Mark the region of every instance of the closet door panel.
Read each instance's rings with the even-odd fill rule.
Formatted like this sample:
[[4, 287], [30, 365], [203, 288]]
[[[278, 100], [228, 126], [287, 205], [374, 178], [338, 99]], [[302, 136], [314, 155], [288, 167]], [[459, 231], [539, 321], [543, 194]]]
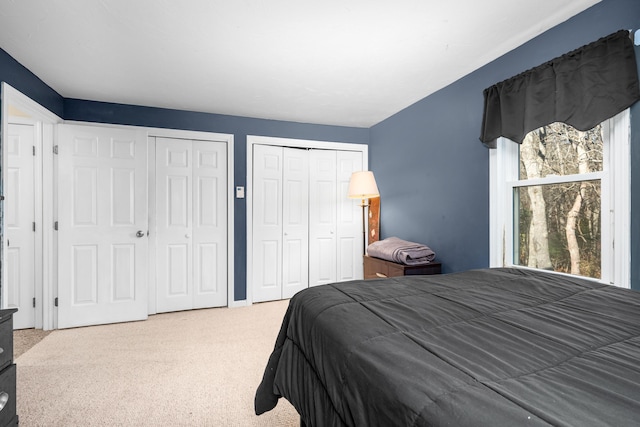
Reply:
[[191, 234], [192, 230], [192, 178], [191, 167], [192, 147], [189, 141], [179, 141], [168, 138], [156, 138], [156, 173], [157, 179], [156, 204], [157, 230], [157, 312], [165, 312], [192, 309], [193, 282]]
[[308, 235], [309, 217], [309, 194], [308, 151], [302, 149], [284, 148], [283, 193], [283, 238], [282, 298], [289, 298], [299, 291], [308, 287], [308, 251], [309, 239]]
[[282, 181], [284, 154], [283, 148], [263, 145], [254, 145], [253, 161], [253, 226], [252, 273], [253, 301], [258, 302], [282, 299], [282, 189], [283, 185]]
[[332, 150], [310, 150], [309, 155], [310, 166], [309, 207], [310, 211], [309, 218], [309, 286], [313, 286], [335, 282], [337, 277], [336, 270], [336, 253], [337, 231], [336, 227], [337, 213], [337, 182], [336, 178], [337, 164], [337, 152]]
[[193, 230], [191, 238], [193, 249], [193, 278], [194, 283], [193, 308], [217, 307], [227, 305], [227, 204], [226, 200], [227, 176], [227, 148], [226, 143], [217, 141], [193, 141], [193, 197]]
[[363, 244], [364, 236], [362, 223], [363, 219], [361, 200], [351, 199], [347, 197], [348, 188], [351, 175], [354, 171], [361, 171], [363, 167], [362, 152], [337, 151], [337, 189], [338, 193], [337, 204], [337, 218], [336, 225], [337, 233], [336, 260], [337, 264], [336, 268], [337, 276], [336, 281], [354, 280], [363, 278], [363, 257], [364, 253]]

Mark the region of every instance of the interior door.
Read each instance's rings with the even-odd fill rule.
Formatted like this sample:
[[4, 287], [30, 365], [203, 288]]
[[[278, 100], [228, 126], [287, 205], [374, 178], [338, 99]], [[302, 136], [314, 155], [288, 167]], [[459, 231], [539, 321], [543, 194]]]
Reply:
[[156, 170], [157, 262], [157, 312], [163, 312], [222, 306], [227, 305], [227, 249], [226, 162], [227, 152], [225, 143], [217, 141], [197, 141], [169, 138], [156, 138]]
[[147, 260], [148, 254], [147, 231], [148, 212], [147, 191], [147, 134], [141, 130], [75, 125], [58, 125], [58, 327], [62, 328], [147, 319]]
[[13, 315], [13, 329], [33, 328], [35, 324], [35, 202], [34, 170], [35, 130], [33, 125], [10, 123], [8, 129], [8, 137], [4, 140], [7, 145], [6, 153], [7, 157], [7, 181], [4, 188], [5, 200], [4, 205], [7, 245], [7, 279], [8, 293], [7, 308], [18, 308], [18, 312]]

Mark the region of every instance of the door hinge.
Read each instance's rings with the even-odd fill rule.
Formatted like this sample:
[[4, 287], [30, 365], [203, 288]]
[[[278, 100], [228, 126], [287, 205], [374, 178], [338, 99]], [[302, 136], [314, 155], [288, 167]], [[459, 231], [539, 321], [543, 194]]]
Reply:
[[36, 230], [36, 224], [34, 221], [32, 224], [32, 229], [34, 233]]
[[33, 306], [35, 309], [36, 305], [36, 299], [34, 296], [33, 301]]
[[57, 155], [58, 153], [58, 145], [54, 145], [53, 148], [53, 153]]
[[54, 302], [54, 306], [57, 307], [58, 307], [58, 297], [55, 297]]
[[58, 229], [58, 221], [55, 221], [54, 224], [54, 230], [57, 231]]
[[32, 151], [34, 157], [36, 154], [36, 147], [34, 146], [32, 146]]

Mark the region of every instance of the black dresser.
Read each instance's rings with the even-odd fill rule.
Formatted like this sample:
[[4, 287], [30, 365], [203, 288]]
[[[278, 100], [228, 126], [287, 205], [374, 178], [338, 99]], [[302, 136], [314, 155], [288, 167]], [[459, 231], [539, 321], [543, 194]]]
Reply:
[[18, 309], [5, 309], [0, 311], [0, 426], [13, 426], [18, 425], [18, 418], [16, 408], [16, 366], [13, 362], [13, 325], [12, 316]]

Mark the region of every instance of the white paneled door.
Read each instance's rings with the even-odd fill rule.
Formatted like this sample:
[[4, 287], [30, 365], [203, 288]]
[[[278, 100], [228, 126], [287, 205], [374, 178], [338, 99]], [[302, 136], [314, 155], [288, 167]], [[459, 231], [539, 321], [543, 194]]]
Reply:
[[336, 278], [339, 282], [363, 278], [363, 240], [365, 236], [363, 232], [362, 220], [363, 216], [361, 204], [361, 200], [350, 199], [343, 196], [348, 194], [348, 187], [352, 173], [363, 169], [362, 153], [358, 152], [337, 151], [337, 169], [336, 173], [337, 195], [337, 209], [336, 226], [337, 234], [336, 249], [337, 253]]
[[[309, 234], [310, 244], [309, 252], [310, 256], [310, 282], [311, 286], [336, 282], [337, 278], [336, 268], [337, 264], [337, 254], [336, 250], [337, 238], [337, 208], [338, 204], [336, 179], [337, 163], [337, 152], [332, 150], [314, 150], [311, 155], [310, 166], [310, 228]], [[346, 191], [342, 196], [346, 198]]]
[[258, 302], [289, 298], [299, 291], [308, 287], [308, 150], [264, 145], [254, 145], [253, 188], [253, 261], [253, 301]]
[[308, 172], [308, 150], [285, 147], [284, 152], [283, 191], [283, 208], [282, 212], [283, 234], [283, 252], [282, 299], [290, 298], [301, 290], [308, 287], [308, 227], [309, 223], [308, 190], [309, 181]]
[[169, 138], [156, 138], [156, 190], [157, 264], [156, 275], [157, 297], [157, 312], [163, 312], [222, 306], [227, 305], [227, 254], [226, 157], [226, 143], [215, 141], [197, 141]]
[[4, 185], [5, 200], [4, 206], [7, 246], [7, 308], [18, 308], [18, 312], [13, 315], [13, 324], [15, 329], [31, 328], [35, 326], [35, 225], [35, 203], [34, 170], [35, 130], [33, 125], [19, 124], [9, 124], [7, 137], [3, 142], [7, 144], [6, 153], [7, 181]]
[[282, 299], [282, 191], [283, 169], [283, 148], [263, 145], [254, 145], [253, 164], [253, 232], [254, 236], [252, 257], [253, 261], [253, 301], [257, 302]]
[[148, 304], [147, 287], [148, 225], [147, 176], [147, 141], [145, 132], [131, 129], [77, 125], [59, 125], [58, 133], [58, 327], [62, 328], [147, 319]]
[[359, 200], [346, 198], [351, 172], [362, 170], [363, 162], [362, 152], [353, 151], [311, 150], [309, 160], [310, 170], [309, 198], [310, 202], [309, 239], [309, 286], [315, 286], [334, 282], [358, 279], [363, 277], [363, 252], [362, 213]]

